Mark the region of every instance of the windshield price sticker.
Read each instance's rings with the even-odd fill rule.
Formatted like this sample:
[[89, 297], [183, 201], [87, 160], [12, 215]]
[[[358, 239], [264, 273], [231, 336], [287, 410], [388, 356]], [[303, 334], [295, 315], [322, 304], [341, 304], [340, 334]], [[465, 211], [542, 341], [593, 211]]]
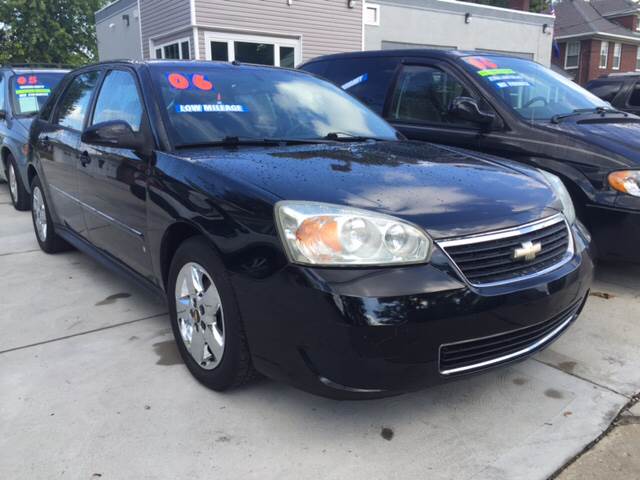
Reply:
[[480, 76], [486, 77], [498, 75], [502, 75], [515, 74], [517, 73], [513, 70], [508, 68], [500, 68], [496, 69], [493, 69], [481, 70], [477, 72]]
[[249, 111], [247, 107], [243, 105], [237, 105], [225, 104], [219, 103], [221, 104], [198, 104], [176, 105], [176, 113], [214, 113], [218, 112], [229, 113], [245, 113]]

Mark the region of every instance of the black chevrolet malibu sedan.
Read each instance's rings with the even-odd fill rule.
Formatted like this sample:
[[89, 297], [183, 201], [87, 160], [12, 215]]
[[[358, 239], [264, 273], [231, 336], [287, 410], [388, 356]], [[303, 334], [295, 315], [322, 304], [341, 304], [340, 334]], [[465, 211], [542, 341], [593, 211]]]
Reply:
[[256, 371], [314, 393], [337, 398], [367, 398], [401, 393], [525, 358], [554, 341], [576, 319], [585, 302], [592, 276], [588, 234], [576, 218], [568, 195], [558, 178], [516, 164], [448, 147], [401, 141], [391, 126], [340, 89], [305, 72], [245, 65], [192, 62], [113, 63], [87, 67], [70, 73], [32, 127], [29, 176], [33, 189], [33, 221], [41, 249], [52, 254], [72, 244], [163, 295], [168, 301], [173, 332], [185, 364], [198, 380], [217, 391], [243, 384]]
[[359, 52], [322, 57], [312, 60], [300, 68], [329, 79], [362, 100], [410, 139], [434, 142], [463, 147], [501, 156], [553, 173], [561, 178], [570, 192], [579, 217], [593, 235], [599, 258], [640, 262], [640, 152], [640, 118], [614, 109], [611, 105], [549, 69], [529, 60], [493, 54], [423, 49], [411, 50]]

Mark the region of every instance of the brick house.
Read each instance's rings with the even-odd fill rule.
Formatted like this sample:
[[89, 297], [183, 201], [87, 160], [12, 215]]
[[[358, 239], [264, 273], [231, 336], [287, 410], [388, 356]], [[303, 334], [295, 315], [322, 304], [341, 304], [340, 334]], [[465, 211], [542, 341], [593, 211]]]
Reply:
[[556, 18], [554, 36], [557, 47], [552, 59], [552, 63], [563, 70], [579, 84], [584, 85], [590, 80], [606, 74], [640, 71], [640, 4], [632, 0], [562, 0], [555, 4]]

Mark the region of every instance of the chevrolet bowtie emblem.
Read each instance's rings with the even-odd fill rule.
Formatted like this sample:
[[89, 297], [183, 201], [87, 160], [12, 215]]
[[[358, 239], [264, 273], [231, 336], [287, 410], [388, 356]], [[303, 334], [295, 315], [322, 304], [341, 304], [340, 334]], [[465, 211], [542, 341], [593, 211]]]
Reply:
[[528, 241], [523, 243], [522, 243], [520, 248], [516, 248], [513, 253], [513, 260], [520, 260], [531, 261], [535, 259], [538, 253], [542, 252], [542, 243], [535, 243]]

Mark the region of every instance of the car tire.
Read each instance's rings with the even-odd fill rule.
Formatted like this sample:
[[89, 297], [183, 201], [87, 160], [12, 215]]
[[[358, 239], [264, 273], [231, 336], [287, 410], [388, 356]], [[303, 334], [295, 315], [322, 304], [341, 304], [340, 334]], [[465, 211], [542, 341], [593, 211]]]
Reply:
[[31, 208], [33, 225], [36, 238], [41, 249], [45, 252], [51, 254], [65, 251], [71, 249], [70, 245], [60, 237], [56, 233], [47, 201], [39, 178], [35, 177], [32, 182], [31, 187], [32, 194], [31, 197]]
[[21, 179], [15, 158], [10, 154], [7, 158], [6, 178], [9, 186], [9, 190], [12, 203], [15, 209], [21, 211], [29, 210], [30, 206], [30, 200], [29, 195]]
[[197, 236], [188, 239], [179, 247], [173, 258], [169, 273], [167, 292], [172, 330], [182, 358], [192, 375], [205, 386], [216, 391], [222, 391], [238, 387], [257, 376], [253, 366], [235, 294], [223, 264], [216, 253], [203, 237]]

